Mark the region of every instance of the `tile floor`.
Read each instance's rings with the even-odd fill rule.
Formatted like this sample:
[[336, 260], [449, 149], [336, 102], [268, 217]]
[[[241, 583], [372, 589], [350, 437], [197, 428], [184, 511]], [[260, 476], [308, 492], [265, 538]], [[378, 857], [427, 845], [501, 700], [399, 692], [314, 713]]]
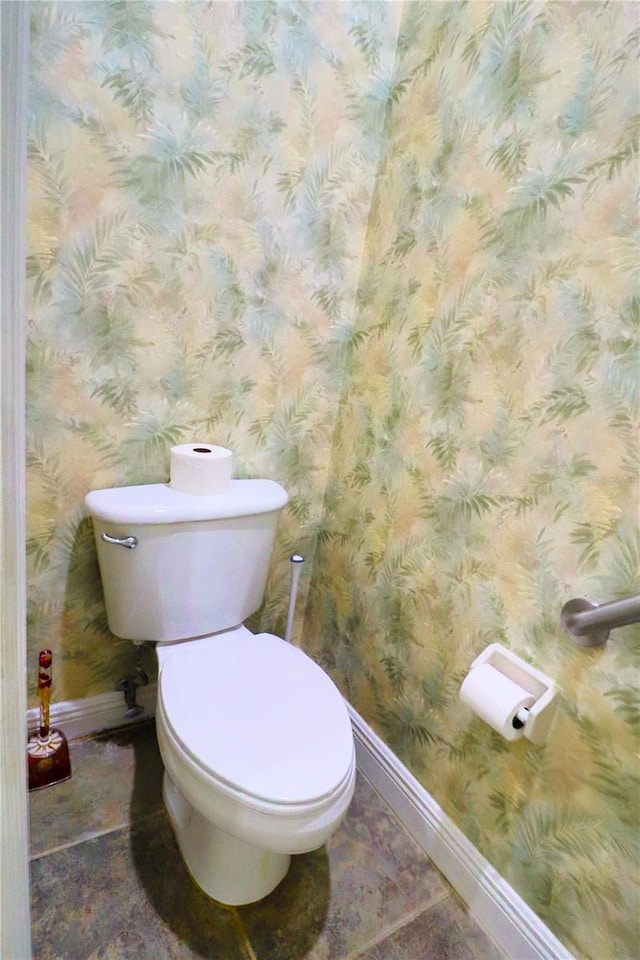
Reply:
[[393, 816], [387, 805], [361, 775], [347, 818], [325, 848], [295, 858], [284, 882], [265, 901], [231, 909], [209, 899], [193, 884], [182, 863], [161, 803], [161, 766], [152, 722], [70, 744], [73, 773], [71, 780], [30, 794], [33, 960], [185, 960], [199, 957], [214, 960], [505, 960], [501, 953], [471, 918], [450, 887]]

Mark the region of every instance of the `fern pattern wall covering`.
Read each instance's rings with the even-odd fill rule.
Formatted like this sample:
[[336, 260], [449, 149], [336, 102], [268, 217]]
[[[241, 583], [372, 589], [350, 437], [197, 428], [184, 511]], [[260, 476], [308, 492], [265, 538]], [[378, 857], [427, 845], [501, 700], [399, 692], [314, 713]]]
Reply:
[[286, 485], [290, 498], [263, 618], [265, 627], [284, 626], [289, 556], [294, 548], [308, 553], [321, 512], [336, 407], [353, 316], [359, 267], [395, 53], [398, 18], [395, 8], [379, 4], [100, 2], [40, 3], [33, 8], [31, 80], [28, 426], [29, 461], [30, 663], [35, 665], [38, 646], [46, 642], [58, 651], [57, 697], [73, 698], [107, 691], [130, 664], [130, 644], [116, 644], [107, 632], [89, 522], [83, 518], [82, 499], [91, 488], [167, 480], [170, 445], [201, 439], [233, 448], [236, 475], [273, 477]]
[[[169, 445], [197, 437], [233, 447], [238, 474], [278, 478], [293, 496], [282, 525], [262, 625], [282, 628], [287, 596], [286, 558], [294, 548], [308, 555], [299, 622], [304, 645], [470, 838], [577, 956], [594, 960], [627, 960], [638, 953], [638, 629], [624, 627], [602, 650], [580, 651], [558, 630], [558, 610], [571, 595], [608, 599], [640, 590], [638, 423], [637, 5], [621, 3], [461, 3], [40, 3], [33, 7], [30, 159], [29, 450], [30, 662], [45, 641], [58, 655], [57, 696], [68, 699], [107, 691], [130, 663], [129, 644], [117, 644], [106, 629], [92, 538], [81, 504], [89, 488], [166, 479]], [[475, 654], [496, 639], [556, 678], [565, 692], [553, 739], [545, 748], [505, 743], [460, 705], [457, 691]]]
[[[604, 601], [639, 590], [638, 333], [637, 6], [569, 3], [422, 3], [405, 5], [385, 148], [372, 205], [359, 288], [355, 343], [338, 420], [323, 530], [306, 624], [305, 641], [338, 680], [344, 692], [477, 846], [578, 956], [610, 960], [634, 957], [638, 953], [639, 667], [640, 634], [635, 626], [616, 631], [605, 650], [575, 648], [559, 627], [559, 611], [567, 598], [583, 595]], [[523, 740], [511, 747], [459, 703], [458, 690], [473, 658], [495, 640], [558, 679], [565, 697], [552, 741], [540, 750]]]

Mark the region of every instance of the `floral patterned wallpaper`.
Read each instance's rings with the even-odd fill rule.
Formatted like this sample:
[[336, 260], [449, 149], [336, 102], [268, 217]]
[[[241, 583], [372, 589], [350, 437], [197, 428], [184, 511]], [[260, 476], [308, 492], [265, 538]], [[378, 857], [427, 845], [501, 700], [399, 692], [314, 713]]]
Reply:
[[[41, 3], [33, 6], [31, 81], [28, 428], [30, 662], [45, 642], [55, 650], [57, 699], [103, 694], [131, 665], [131, 649], [107, 632], [91, 531], [81, 506], [92, 487], [166, 480], [170, 445], [198, 438], [232, 447], [238, 476], [272, 476], [290, 491], [260, 626], [283, 629], [288, 589], [287, 557], [294, 549], [307, 555], [297, 624], [300, 641], [334, 676], [345, 694], [493, 864], [579, 958], [621, 960], [635, 956], [638, 940], [638, 668], [640, 633], [636, 627], [620, 628], [602, 650], [578, 650], [557, 626], [560, 607], [571, 595], [603, 600], [638, 592], [639, 557], [637, 198], [637, 5], [621, 3], [456, 2]], [[547, 747], [506, 743], [459, 703], [458, 689], [475, 655], [496, 639], [555, 678], [564, 690], [562, 709]]]

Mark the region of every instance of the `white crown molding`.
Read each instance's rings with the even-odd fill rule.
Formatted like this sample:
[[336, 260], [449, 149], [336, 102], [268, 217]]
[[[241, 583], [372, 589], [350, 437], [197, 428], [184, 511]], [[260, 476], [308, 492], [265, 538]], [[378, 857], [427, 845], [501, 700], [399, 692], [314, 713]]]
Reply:
[[355, 710], [348, 705], [354, 731], [358, 768], [385, 799], [403, 825], [467, 904], [472, 915], [511, 960], [576, 960], [573, 956], [524, 901], [479, 852], [433, 798]]

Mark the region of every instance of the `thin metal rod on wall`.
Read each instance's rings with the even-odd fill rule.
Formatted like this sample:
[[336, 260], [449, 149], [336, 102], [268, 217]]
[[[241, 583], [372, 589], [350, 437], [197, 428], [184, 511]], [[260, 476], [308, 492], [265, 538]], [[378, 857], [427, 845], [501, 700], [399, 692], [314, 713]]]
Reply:
[[610, 630], [640, 621], [640, 594], [635, 595], [601, 604], [596, 603], [584, 598], [575, 598], [565, 604], [561, 612], [561, 623], [578, 645], [586, 647], [602, 645], [607, 640]]

